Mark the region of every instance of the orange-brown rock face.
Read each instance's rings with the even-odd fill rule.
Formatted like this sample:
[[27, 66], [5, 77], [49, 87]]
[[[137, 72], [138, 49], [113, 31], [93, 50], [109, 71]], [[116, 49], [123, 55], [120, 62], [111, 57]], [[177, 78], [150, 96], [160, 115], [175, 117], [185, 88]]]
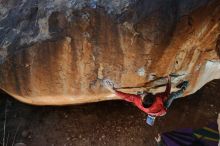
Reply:
[[[33, 28], [37, 34], [28, 37], [23, 33], [27, 29], [21, 29], [18, 34], [17, 27], [11, 30], [13, 35], [17, 32], [19, 37], [15, 35], [16, 39], [8, 43], [2, 40], [10, 40], [7, 35], [0, 37], [2, 45], [0, 51], [1, 58], [0, 69], [0, 88], [22, 102], [38, 105], [55, 105], [74, 104], [99, 101], [104, 100], [119, 99], [104, 88], [102, 83], [104, 79], [111, 79], [118, 87], [137, 87], [158, 77], [163, 77], [172, 73], [173, 90], [176, 90], [175, 85], [184, 80], [190, 80], [190, 85], [185, 95], [192, 94], [208, 82], [214, 79], [220, 78], [220, 61], [219, 57], [220, 51], [220, 3], [218, 0], [214, 1], [205, 1], [195, 2], [192, 7], [191, 2], [175, 2], [167, 0], [162, 2], [143, 1], [130, 4], [119, 12], [114, 9], [115, 13], [108, 11], [110, 10], [102, 7], [98, 0], [96, 4], [92, 3], [92, 7], [85, 6], [79, 9], [72, 10], [67, 17], [66, 11], [54, 11], [44, 17], [40, 17], [41, 13], [40, 8], [32, 10], [31, 16], [19, 21], [20, 29], [24, 23], [37, 24], [39, 28]], [[152, 87], [165, 84], [166, 80], [163, 78], [148, 84], [147, 89], [151, 92], [159, 92], [163, 90], [163, 87], [157, 88], [150, 88]], [[131, 88], [123, 91], [131, 93], [141, 90], [145, 90], [147, 88]], [[0, 18], [0, 26], [4, 26], [11, 21], [10, 19], [5, 23], [5, 18]], [[37, 21], [31, 20], [36, 18]]]

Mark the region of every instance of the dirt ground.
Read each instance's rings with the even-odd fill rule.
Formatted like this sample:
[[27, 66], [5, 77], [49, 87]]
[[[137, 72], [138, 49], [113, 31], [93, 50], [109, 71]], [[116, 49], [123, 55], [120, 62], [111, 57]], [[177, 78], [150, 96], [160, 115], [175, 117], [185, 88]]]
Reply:
[[[174, 101], [166, 116], [157, 119], [155, 126], [151, 127], [145, 124], [146, 115], [131, 104], [123, 101], [111, 101], [96, 103], [75, 106], [57, 107], [39, 107], [27, 105], [16, 101], [7, 95], [3, 94], [0, 95], [0, 141], [2, 146], [3, 141], [9, 146], [18, 143], [23, 143], [29, 146], [101, 146], [105, 145], [112, 146], [151, 146], [156, 145], [154, 138], [158, 133], [178, 128], [189, 127], [196, 128], [201, 127], [212, 121], [216, 121], [217, 113], [220, 112], [220, 80], [216, 80], [208, 84], [194, 95]], [[5, 126], [5, 135], [4, 132], [4, 124]]]

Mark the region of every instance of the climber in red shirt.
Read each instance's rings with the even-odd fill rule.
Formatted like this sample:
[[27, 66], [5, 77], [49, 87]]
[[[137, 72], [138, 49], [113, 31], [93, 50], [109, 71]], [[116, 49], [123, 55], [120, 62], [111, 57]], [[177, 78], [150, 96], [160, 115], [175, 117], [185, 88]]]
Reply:
[[130, 102], [134, 103], [138, 108], [148, 114], [149, 118], [152, 117], [154, 117], [152, 122], [154, 122], [155, 117], [159, 116], [163, 116], [166, 114], [167, 110], [167, 109], [171, 104], [173, 100], [177, 98], [182, 97], [184, 91], [188, 85], [188, 81], [184, 81], [182, 84], [182, 85], [181, 89], [176, 92], [172, 92], [170, 95], [171, 87], [171, 85], [170, 76], [168, 76], [168, 83], [167, 83], [165, 92], [159, 93], [158, 93], [154, 95], [151, 93], [147, 93], [139, 95], [125, 93], [118, 91], [114, 88], [114, 84], [110, 82], [107, 82], [107, 87], [110, 91], [114, 93], [118, 96], [127, 101]]

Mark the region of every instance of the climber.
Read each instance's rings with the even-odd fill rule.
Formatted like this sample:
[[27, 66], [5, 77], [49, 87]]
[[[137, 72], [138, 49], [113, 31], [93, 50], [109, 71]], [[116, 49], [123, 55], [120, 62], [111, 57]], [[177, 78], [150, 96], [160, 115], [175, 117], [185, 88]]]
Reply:
[[158, 93], [154, 95], [151, 93], [144, 93], [140, 95], [131, 94], [120, 92], [122, 91], [117, 91], [112, 82], [106, 81], [107, 86], [106, 84], [107, 89], [114, 93], [118, 96], [127, 101], [130, 102], [134, 103], [138, 108], [148, 114], [147, 121], [147, 122], [149, 125], [153, 125], [156, 116], [163, 116], [166, 114], [167, 110], [171, 104], [173, 100], [178, 98], [182, 96], [188, 85], [188, 81], [183, 81], [181, 87], [181, 89], [176, 92], [172, 92], [170, 95], [171, 87], [170, 75], [169, 77], [168, 75], [168, 83], [167, 83], [165, 92], [159, 93]]

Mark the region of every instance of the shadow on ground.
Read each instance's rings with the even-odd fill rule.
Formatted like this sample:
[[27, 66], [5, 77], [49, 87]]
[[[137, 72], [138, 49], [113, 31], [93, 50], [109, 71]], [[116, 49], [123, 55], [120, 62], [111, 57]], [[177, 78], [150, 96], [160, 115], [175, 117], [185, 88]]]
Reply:
[[[9, 146], [16, 143], [22, 142], [29, 146], [88, 146], [92, 145], [97, 146], [109, 145], [110, 146], [152, 146], [157, 144], [154, 141], [154, 137], [157, 133], [167, 131], [178, 128], [189, 127], [196, 128], [201, 127], [212, 121], [216, 121], [217, 113], [220, 112], [220, 95], [219, 91], [220, 87], [220, 80], [214, 80], [195, 94], [178, 100], [173, 103], [165, 117], [158, 118], [153, 128], [145, 124], [145, 119], [146, 115], [130, 104], [123, 101], [112, 101], [89, 104], [75, 106], [57, 107], [39, 107], [22, 104], [5, 94], [1, 94], [0, 107], [0, 141], [2, 146], [3, 139]], [[6, 110], [6, 122], [5, 119], [5, 108]], [[5, 128], [5, 135], [4, 132], [4, 124]]]

